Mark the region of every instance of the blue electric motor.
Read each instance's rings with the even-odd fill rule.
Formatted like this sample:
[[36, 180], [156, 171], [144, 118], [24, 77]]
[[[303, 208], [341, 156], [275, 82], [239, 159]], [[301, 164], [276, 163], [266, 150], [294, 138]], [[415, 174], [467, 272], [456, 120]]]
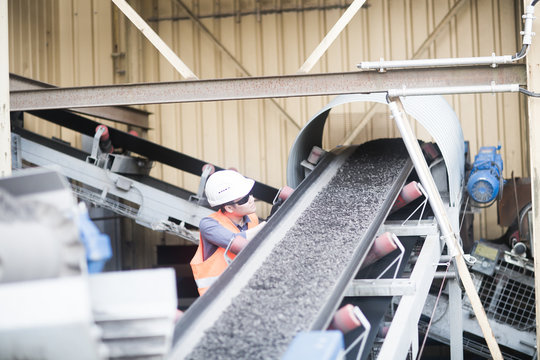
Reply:
[[490, 146], [488, 147], [481, 147], [478, 154], [476, 155], [468, 181], [467, 190], [473, 200], [479, 203], [488, 203], [494, 200], [502, 189], [501, 185], [503, 181], [502, 175], [503, 165], [502, 158], [497, 152], [501, 147]]

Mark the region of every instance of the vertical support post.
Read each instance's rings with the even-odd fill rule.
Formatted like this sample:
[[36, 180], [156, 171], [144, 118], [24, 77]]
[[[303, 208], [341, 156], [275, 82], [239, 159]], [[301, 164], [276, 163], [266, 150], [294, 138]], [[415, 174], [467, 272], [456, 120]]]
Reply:
[[[529, 145], [530, 169], [531, 187], [532, 212], [533, 218], [531, 239], [532, 241], [533, 253], [537, 255], [534, 258], [536, 306], [536, 314], [540, 314], [540, 255], [540, 242], [537, 235], [540, 233], [540, 146], [537, 141], [540, 136], [540, 99], [531, 97], [527, 97], [527, 113], [529, 132], [529, 137], [528, 141]], [[536, 45], [532, 44], [529, 49], [526, 59], [527, 82], [527, 90], [535, 92], [540, 92], [540, 48]], [[533, 21], [532, 28], [533, 33], [540, 34], [540, 23], [537, 21]], [[540, 322], [536, 322], [536, 333], [540, 335]], [[537, 349], [540, 349], [540, 336], [537, 335]], [[523, 0], [524, 8], [526, 8], [530, 0]]]
[[415, 168], [421, 182], [428, 195], [428, 198], [433, 212], [436, 218], [450, 255], [453, 256], [461, 279], [491, 354], [494, 360], [503, 360], [502, 354], [493, 334], [486, 315], [466, 264], [459, 244], [456, 235], [452, 229], [451, 225], [445, 210], [444, 205], [417, 140], [406, 117], [404, 109], [400, 99], [397, 98], [390, 101], [389, 106], [393, 116]]
[[461, 296], [461, 289], [458, 283], [457, 277], [448, 280], [449, 294], [449, 318], [450, 322], [449, 326], [450, 330], [450, 352], [452, 360], [463, 360], [463, 312]]
[[10, 104], [9, 81], [9, 54], [8, 31], [8, 0], [0, 0], [0, 60], [0, 177], [10, 176], [11, 172], [11, 144], [10, 121]]
[[419, 349], [419, 344], [418, 333], [417, 324], [414, 324], [414, 326], [411, 326], [410, 330], [412, 335], [411, 348], [412, 360], [416, 360], [418, 355]]

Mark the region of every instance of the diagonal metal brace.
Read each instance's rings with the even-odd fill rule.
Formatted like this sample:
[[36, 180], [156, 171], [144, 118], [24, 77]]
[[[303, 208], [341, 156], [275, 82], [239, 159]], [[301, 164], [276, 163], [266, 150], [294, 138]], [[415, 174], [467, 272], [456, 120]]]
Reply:
[[429, 202], [442, 232], [442, 238], [445, 242], [448, 248], [450, 254], [454, 257], [459, 274], [476, 316], [490, 351], [494, 359], [503, 359], [501, 352], [488, 321], [487, 316], [481, 302], [464, 259], [462, 250], [458, 251], [457, 249], [461, 249], [445, 210], [442, 200], [417, 140], [413, 133], [402, 103], [399, 97], [394, 98], [389, 98], [389, 106], [397, 126], [401, 134], [406, 147], [422, 184], [428, 195]]

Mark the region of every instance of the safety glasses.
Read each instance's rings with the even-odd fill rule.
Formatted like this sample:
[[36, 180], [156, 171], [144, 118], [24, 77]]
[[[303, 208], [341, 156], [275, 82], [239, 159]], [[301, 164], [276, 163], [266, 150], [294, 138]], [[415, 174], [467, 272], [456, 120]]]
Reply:
[[234, 204], [239, 205], [243, 205], [247, 203], [248, 202], [251, 195], [251, 192], [249, 193], [239, 200], [235, 202], [231, 202]]

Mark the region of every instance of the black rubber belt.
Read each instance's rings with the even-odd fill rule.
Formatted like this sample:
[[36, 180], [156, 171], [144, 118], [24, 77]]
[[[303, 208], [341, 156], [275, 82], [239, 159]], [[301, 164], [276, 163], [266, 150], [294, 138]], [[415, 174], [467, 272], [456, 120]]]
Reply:
[[[385, 139], [364, 144], [344, 163], [328, 184], [324, 186], [268, 256], [228, 308], [214, 320], [202, 340], [186, 358], [193, 359], [222, 358], [279, 359], [298, 331], [326, 329], [350, 281], [357, 273], [361, 262], [412, 168], [412, 164], [401, 139]], [[327, 154], [315, 171], [302, 183], [258, 235], [235, 260], [215, 285], [185, 313], [176, 326], [173, 344], [179, 343], [184, 334], [188, 334], [199, 313], [205, 312], [214, 299], [220, 300], [219, 294], [234, 280], [235, 272], [241, 269], [260, 244], [286, 218], [290, 209], [294, 209], [294, 204], [311, 185], [311, 180], [318, 176], [327, 160], [332, 161], [333, 154]], [[370, 166], [362, 165], [363, 158], [373, 156]], [[181, 344], [173, 348], [173, 355], [182, 354]], [[378, 197], [369, 196], [370, 187], [379, 189], [371, 192]]]
[[[198, 176], [201, 176], [203, 166], [208, 163], [141, 138], [119, 130], [109, 127], [110, 140], [115, 148], [119, 148], [139, 154], [148, 158]], [[28, 113], [56, 124], [92, 137], [95, 135], [96, 128], [100, 123], [78, 115], [61, 110], [42, 110], [38, 111], [29, 111]], [[262, 183], [256, 182], [253, 189], [253, 194], [255, 198], [262, 200], [271, 204], [279, 189], [277, 189]], [[216, 171], [223, 169], [214, 165]]]

